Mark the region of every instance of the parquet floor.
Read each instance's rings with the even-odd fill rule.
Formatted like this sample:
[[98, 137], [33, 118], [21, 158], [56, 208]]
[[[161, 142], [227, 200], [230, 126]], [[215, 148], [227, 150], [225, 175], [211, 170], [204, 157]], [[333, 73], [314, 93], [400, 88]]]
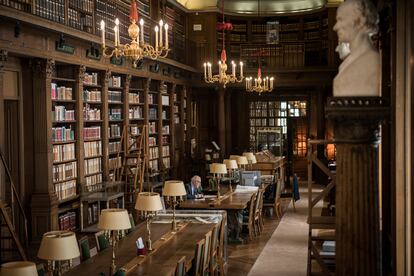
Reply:
[[[267, 211], [264, 217], [264, 230], [260, 236], [254, 238], [253, 240], [249, 241], [247, 237], [246, 238], [247, 233], [244, 233], [244, 235], [246, 242], [242, 244], [228, 244], [228, 256], [227, 275], [232, 276], [236, 276], [247, 275], [266, 244], [279, 224], [280, 220], [276, 217], [275, 213], [271, 214]], [[289, 204], [291, 199], [289, 198], [287, 199], [282, 199], [282, 206], [283, 214]]]

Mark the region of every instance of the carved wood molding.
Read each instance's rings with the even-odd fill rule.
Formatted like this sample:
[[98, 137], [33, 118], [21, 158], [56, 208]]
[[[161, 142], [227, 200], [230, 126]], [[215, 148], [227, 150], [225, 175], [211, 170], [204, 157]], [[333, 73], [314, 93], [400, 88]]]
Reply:
[[79, 69], [79, 73], [78, 78], [80, 83], [84, 83], [83, 82], [85, 78], [86, 66], [82, 65], [80, 65]]
[[31, 59], [29, 65], [32, 71], [34, 76], [38, 78], [51, 78], [53, 75], [55, 71], [55, 60], [53, 59], [46, 59], [48, 60], [40, 59]]
[[0, 71], [2, 71], [4, 67], [4, 65], [7, 61], [8, 57], [8, 51], [6, 50], [0, 50]]
[[129, 87], [130, 85], [131, 80], [132, 76], [131, 74], [127, 74], [125, 80], [125, 87]]
[[108, 84], [109, 80], [110, 76], [111, 78], [112, 72], [112, 71], [108, 69], [108, 70], [105, 71], [105, 73], [104, 80], [106, 85]]

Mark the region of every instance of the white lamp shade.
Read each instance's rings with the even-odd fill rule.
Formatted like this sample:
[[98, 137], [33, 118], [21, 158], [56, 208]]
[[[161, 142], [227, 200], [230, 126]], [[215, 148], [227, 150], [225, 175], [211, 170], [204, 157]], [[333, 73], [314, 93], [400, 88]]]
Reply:
[[183, 196], [187, 194], [183, 181], [177, 180], [170, 180], [165, 182], [163, 190], [163, 195], [166, 196]]
[[257, 162], [257, 160], [254, 154], [252, 158], [250, 161], [252, 164], [256, 164]]
[[214, 163], [210, 164], [210, 173], [217, 174], [227, 174], [227, 169], [225, 164], [219, 163]]
[[232, 159], [224, 159], [223, 162], [226, 166], [227, 169], [236, 169], [238, 168], [237, 161]]
[[159, 193], [147, 192], [143, 192], [138, 194], [135, 206], [135, 209], [141, 211], [159, 211], [163, 209], [160, 196]]
[[0, 274], [0, 276], [36, 276], [38, 275], [35, 263], [27, 261], [17, 261], [15, 262], [11, 262], [2, 264]]
[[131, 224], [129, 218], [129, 216], [127, 210], [123, 209], [114, 208], [112, 209], [103, 209], [101, 212], [100, 218], [99, 219], [98, 228], [104, 230], [124, 230], [129, 229], [131, 228]]
[[244, 152], [243, 155], [244, 156], [246, 157], [248, 161], [252, 160], [254, 157], [254, 153], [252, 152]]
[[240, 155], [230, 155], [229, 159], [233, 160], [237, 160], [239, 156]]
[[246, 156], [239, 156], [237, 159], [237, 164], [240, 165], [246, 165], [248, 164], [248, 160], [247, 160]]
[[75, 258], [80, 256], [79, 248], [77, 242], [76, 237], [74, 232], [68, 231], [52, 231], [44, 234], [42, 239], [38, 253], [38, 258], [46, 260], [67, 260]]

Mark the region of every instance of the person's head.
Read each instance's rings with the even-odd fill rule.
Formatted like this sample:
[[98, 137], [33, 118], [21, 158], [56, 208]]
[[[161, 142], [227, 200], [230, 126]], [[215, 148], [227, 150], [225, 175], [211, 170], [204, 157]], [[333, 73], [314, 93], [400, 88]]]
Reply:
[[339, 43], [344, 42], [352, 42], [357, 36], [361, 31], [369, 35], [375, 34], [378, 30], [378, 14], [374, 5], [368, 0], [347, 0], [341, 4], [337, 10], [336, 20], [337, 20], [336, 24], [334, 25], [333, 30], [337, 32], [338, 38]]
[[201, 184], [201, 177], [197, 175], [194, 175], [191, 179], [191, 184], [196, 188], [198, 188]]

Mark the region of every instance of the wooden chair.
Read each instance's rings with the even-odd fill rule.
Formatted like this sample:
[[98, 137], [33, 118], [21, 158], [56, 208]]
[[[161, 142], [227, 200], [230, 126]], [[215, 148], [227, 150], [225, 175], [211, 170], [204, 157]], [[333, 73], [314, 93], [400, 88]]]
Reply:
[[227, 214], [224, 214], [221, 222], [219, 232], [218, 251], [218, 255], [217, 259], [218, 263], [218, 271], [220, 275], [225, 275], [225, 267], [224, 269], [225, 261], [225, 250], [226, 250], [224, 241], [226, 237], [227, 233], [226, 228], [227, 230]]
[[78, 240], [80, 250], [81, 260], [82, 261], [84, 261], [90, 258], [91, 257], [90, 250], [89, 241], [87, 236], [85, 236]]
[[38, 276], [46, 276], [46, 271], [44, 267], [44, 264], [42, 263], [38, 264], [36, 266]]
[[244, 216], [243, 217], [243, 221], [242, 226], [246, 226], [248, 230], [249, 238], [251, 240], [252, 240], [255, 234], [254, 224], [255, 206], [257, 195], [257, 193], [253, 193], [250, 200], [248, 208], [248, 215]]
[[132, 214], [131, 213], [127, 214], [129, 215], [129, 219], [131, 224], [131, 229], [128, 230], [128, 233], [132, 232], [135, 228], [136, 224], [135, 226], [135, 221]]
[[203, 257], [202, 268], [202, 275], [208, 274], [209, 270], [210, 260], [210, 253], [212, 241], [212, 231], [209, 231], [205, 236], [205, 241]]
[[185, 267], [186, 256], [182, 256], [178, 262], [177, 261], [176, 269], [174, 275], [175, 276], [184, 276], [186, 274]]
[[211, 244], [210, 255], [210, 259], [209, 274], [212, 275], [217, 275], [218, 267], [218, 254], [219, 246], [218, 248], [219, 238], [220, 224], [218, 224], [213, 228], [212, 235]]
[[96, 233], [95, 234], [95, 238], [97, 246], [98, 251], [104, 250], [105, 249], [109, 247], [110, 243], [105, 231], [103, 230], [104, 231], [100, 231]]
[[263, 189], [258, 189], [256, 200], [254, 206], [255, 206], [254, 211], [254, 226], [255, 232], [257, 236], [262, 232], [262, 224], [261, 220], [262, 218], [261, 213], [263, 202], [262, 198], [263, 196]]
[[195, 254], [192, 266], [192, 271], [191, 275], [200, 276], [202, 275], [203, 262], [203, 258], [205, 239], [201, 240], [196, 244], [195, 250]]

